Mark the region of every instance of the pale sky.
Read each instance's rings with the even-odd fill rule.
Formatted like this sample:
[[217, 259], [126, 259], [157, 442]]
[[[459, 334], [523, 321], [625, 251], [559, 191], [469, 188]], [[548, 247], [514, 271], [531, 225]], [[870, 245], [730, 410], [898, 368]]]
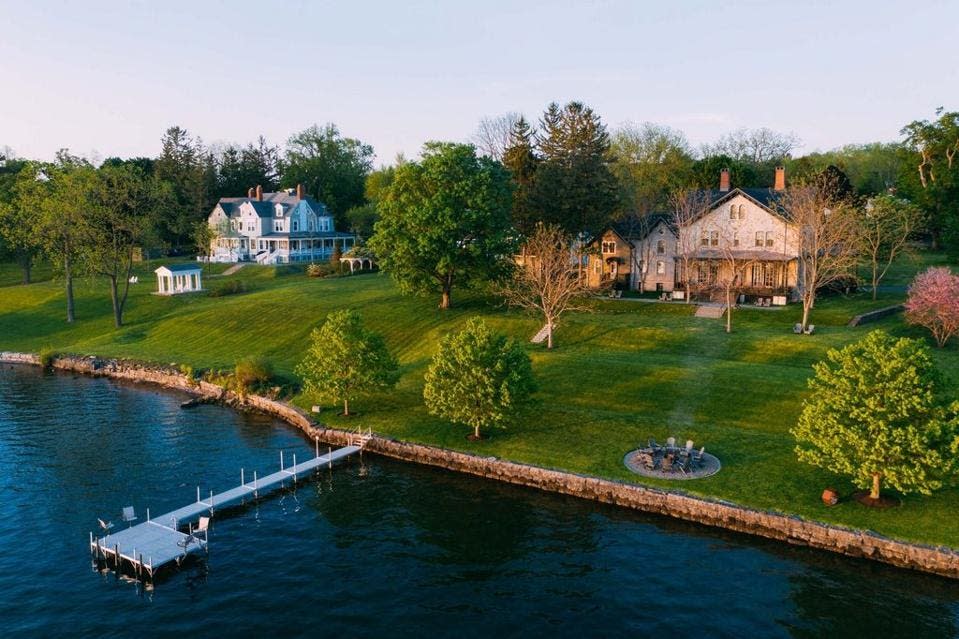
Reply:
[[896, 140], [901, 126], [914, 119], [931, 117], [937, 105], [959, 110], [959, 0], [897, 2], [836, 0], [832, 2], [708, 0], [629, 2], [490, 1], [454, 2], [235, 2], [190, 1], [72, 2], [0, 0], [0, 147], [10, 146], [21, 156], [48, 159], [62, 146], [89, 157], [157, 155], [163, 130], [176, 123], [209, 143], [249, 142], [261, 134], [281, 145], [292, 133], [315, 123], [336, 122], [342, 133], [373, 145], [379, 162], [390, 162], [398, 151], [414, 157], [426, 139], [467, 140], [482, 117], [516, 110], [535, 120], [549, 101], [582, 100], [594, 108], [611, 128], [626, 121], [663, 123], [683, 130], [695, 146], [735, 128], [764, 126], [800, 136], [804, 152], [855, 142]]

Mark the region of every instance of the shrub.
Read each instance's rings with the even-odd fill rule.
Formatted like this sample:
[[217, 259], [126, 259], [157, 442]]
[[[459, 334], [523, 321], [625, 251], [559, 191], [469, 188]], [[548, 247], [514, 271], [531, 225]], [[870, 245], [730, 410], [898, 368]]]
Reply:
[[271, 379], [273, 372], [270, 363], [265, 360], [258, 358], [248, 358], [238, 361], [235, 367], [234, 376], [238, 386], [242, 390], [248, 390], [265, 383]]
[[307, 266], [306, 273], [308, 277], [327, 277], [335, 272], [332, 264], [322, 264], [314, 263]]
[[208, 296], [213, 297], [221, 297], [246, 292], [246, 284], [241, 280], [230, 280], [208, 291]]
[[943, 347], [950, 338], [959, 332], [959, 275], [952, 274], [947, 267], [932, 267], [917, 276], [909, 288], [905, 315], [909, 323], [925, 327], [931, 332], [939, 347]]
[[38, 356], [40, 366], [45, 370], [51, 368], [53, 361], [57, 354], [52, 348], [46, 347], [48, 348], [41, 349]]

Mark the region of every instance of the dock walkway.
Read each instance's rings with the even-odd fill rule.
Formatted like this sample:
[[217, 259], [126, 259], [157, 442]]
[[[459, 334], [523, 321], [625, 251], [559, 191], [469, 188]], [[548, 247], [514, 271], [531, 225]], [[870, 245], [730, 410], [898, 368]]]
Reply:
[[[96, 559], [111, 562], [118, 571], [124, 567], [124, 563], [138, 575], [153, 577], [160, 568], [175, 561], [178, 565], [190, 554], [207, 549], [207, 539], [194, 533], [192, 523], [202, 515], [212, 516], [215, 509], [235, 504], [250, 496], [257, 497], [260, 493], [269, 492], [318, 468], [325, 466], [332, 467], [333, 463], [361, 451], [369, 437], [361, 437], [355, 444], [332, 450], [321, 456], [318, 448], [314, 457], [297, 465], [294, 453], [292, 466], [284, 467], [283, 451], [280, 455], [280, 470], [264, 477], [258, 477], [254, 471], [252, 482], [247, 482], [242, 469], [240, 486], [216, 494], [210, 493], [206, 499], [201, 499], [199, 486], [197, 490], [197, 501], [152, 519], [147, 509], [147, 521], [101, 537], [90, 534], [90, 550]], [[187, 524], [187, 533], [180, 529]]]

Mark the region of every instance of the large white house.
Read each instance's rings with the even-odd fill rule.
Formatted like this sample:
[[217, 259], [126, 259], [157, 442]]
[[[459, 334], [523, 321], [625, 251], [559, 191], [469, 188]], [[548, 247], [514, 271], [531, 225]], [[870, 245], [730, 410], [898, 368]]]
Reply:
[[221, 198], [208, 217], [209, 224], [215, 231], [216, 237], [212, 240], [208, 259], [217, 262], [231, 262], [254, 261], [264, 264], [272, 264], [329, 259], [337, 246], [344, 254], [355, 245], [355, 235], [335, 231], [332, 217], [323, 204], [303, 194], [302, 185], [295, 189], [265, 194], [259, 186], [248, 191], [247, 197]]
[[737, 288], [746, 300], [764, 300], [781, 303], [797, 294], [799, 259], [799, 228], [778, 203], [785, 189], [784, 168], [778, 167], [773, 188], [731, 188], [728, 170], [721, 171], [719, 188], [700, 192], [698, 196], [703, 204], [702, 210], [679, 225], [675, 215], [662, 213], [624, 221], [608, 228], [593, 240], [593, 251], [589, 258], [588, 277], [591, 285], [598, 286], [611, 282], [620, 288], [644, 291], [692, 290], [705, 297], [717, 293], [717, 284], [729, 276], [732, 260], [742, 272]]

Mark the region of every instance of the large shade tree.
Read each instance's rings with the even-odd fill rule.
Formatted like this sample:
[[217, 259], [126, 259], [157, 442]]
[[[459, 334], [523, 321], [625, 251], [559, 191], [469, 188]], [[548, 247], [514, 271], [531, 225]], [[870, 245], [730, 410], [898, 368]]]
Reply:
[[366, 177], [371, 171], [374, 154], [373, 147], [357, 139], [343, 137], [335, 124], [329, 123], [321, 127], [315, 125], [295, 134], [288, 140], [285, 156], [281, 164], [282, 184], [289, 188], [301, 183], [308, 194], [323, 202], [335, 216], [340, 217], [351, 208], [365, 204], [364, 192]]
[[949, 400], [947, 391], [926, 347], [918, 340], [896, 339], [881, 331], [874, 331], [858, 342], [827, 352], [826, 360], [814, 365], [815, 374], [808, 382], [810, 391], [797, 425], [792, 432], [797, 441], [796, 451], [800, 460], [849, 477], [856, 486], [870, 490], [870, 500], [878, 500], [884, 483], [901, 492], [929, 494], [955, 473], [957, 459], [948, 452], [959, 434], [959, 402]]
[[477, 157], [474, 147], [463, 144], [433, 142], [425, 144], [421, 162], [409, 162], [397, 168], [394, 180], [379, 207], [380, 216], [369, 244], [383, 270], [389, 273], [404, 292], [423, 294], [440, 294], [440, 308], [450, 308], [454, 285], [469, 285], [497, 279], [504, 271], [504, 258], [511, 256], [510, 223], [510, 192], [509, 173], [498, 163], [486, 157]]
[[424, 401], [429, 412], [473, 429], [472, 439], [479, 439], [483, 428], [504, 427], [513, 413], [526, 402], [536, 387], [529, 358], [520, 346], [503, 335], [494, 332], [480, 319], [473, 317], [462, 331], [444, 336], [425, 376]]
[[87, 269], [93, 274], [104, 277], [109, 283], [115, 327], [121, 327], [130, 286], [130, 279], [137, 256], [160, 243], [158, 232], [161, 224], [161, 217], [174, 199], [170, 185], [144, 174], [136, 165], [109, 165], [100, 168], [92, 187], [81, 238]]

